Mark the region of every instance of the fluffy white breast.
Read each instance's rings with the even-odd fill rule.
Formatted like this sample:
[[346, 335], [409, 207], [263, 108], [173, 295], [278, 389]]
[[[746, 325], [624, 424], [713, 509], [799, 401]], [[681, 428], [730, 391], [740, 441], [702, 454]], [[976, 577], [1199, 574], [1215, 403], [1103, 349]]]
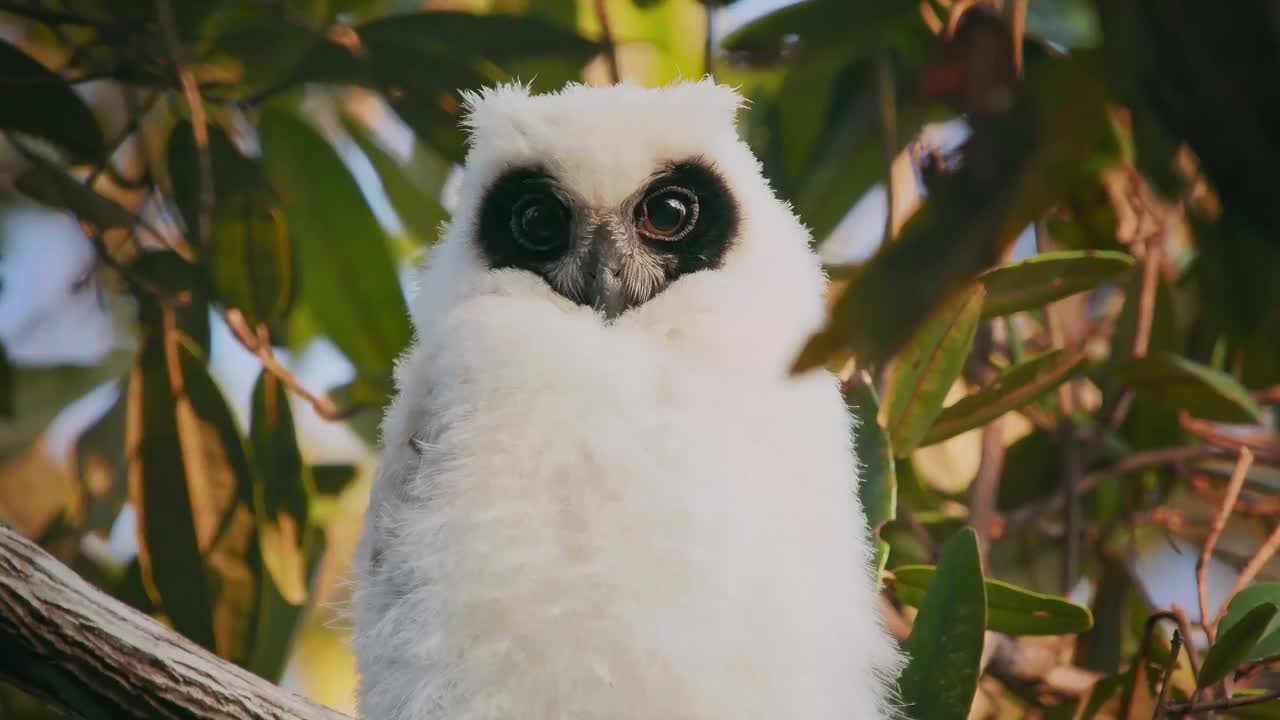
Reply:
[[[709, 157], [727, 177], [743, 209], [741, 236], [722, 268], [682, 277], [653, 299], [607, 325], [592, 310], [568, 302], [527, 271], [487, 271], [468, 234], [469, 199], [421, 277], [414, 312], [420, 340], [398, 368], [399, 393], [384, 424], [385, 449], [358, 557], [356, 649], [362, 675], [361, 708], [369, 720], [605, 719], [886, 718], [892, 710], [887, 685], [900, 659], [880, 625], [864, 517], [857, 505], [849, 420], [834, 379], [822, 372], [791, 379], [785, 370], [803, 340], [821, 319], [823, 278], [804, 229], [768, 189], [753, 158], [731, 131], [736, 94], [706, 83], [661, 89], [572, 89], [563, 96], [529, 98], [511, 87], [476, 100], [471, 121], [476, 140], [464, 182], [474, 190], [513, 158], [554, 157], [568, 178], [626, 176], [601, 194], [629, 192], [655, 159], [694, 150]], [[565, 150], [564, 134], [659, 118], [688, 131], [677, 141], [639, 124], [631, 140], [650, 151], [610, 158], [600, 136], [580, 139], [595, 154]]]

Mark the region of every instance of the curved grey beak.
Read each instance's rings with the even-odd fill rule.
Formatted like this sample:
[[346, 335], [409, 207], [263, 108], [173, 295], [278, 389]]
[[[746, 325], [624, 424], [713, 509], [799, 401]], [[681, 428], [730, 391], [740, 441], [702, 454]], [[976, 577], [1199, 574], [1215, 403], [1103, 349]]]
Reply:
[[625, 257], [620, 246], [621, 240], [614, 231], [611, 222], [601, 222], [595, 227], [591, 241], [591, 250], [587, 260], [588, 265], [587, 272], [586, 296], [596, 311], [601, 313], [609, 320], [617, 319], [628, 307], [626, 295], [622, 280], [622, 270]]

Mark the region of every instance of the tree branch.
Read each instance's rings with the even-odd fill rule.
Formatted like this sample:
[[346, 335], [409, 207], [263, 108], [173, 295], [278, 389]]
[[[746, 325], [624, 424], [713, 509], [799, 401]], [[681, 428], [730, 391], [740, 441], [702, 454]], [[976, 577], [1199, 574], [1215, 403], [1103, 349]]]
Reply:
[[0, 525], [0, 676], [75, 718], [131, 718], [155, 720], [351, 720], [343, 714], [309, 702], [211, 654], [157, 622], [96, 589], [63, 564], [9, 528]]

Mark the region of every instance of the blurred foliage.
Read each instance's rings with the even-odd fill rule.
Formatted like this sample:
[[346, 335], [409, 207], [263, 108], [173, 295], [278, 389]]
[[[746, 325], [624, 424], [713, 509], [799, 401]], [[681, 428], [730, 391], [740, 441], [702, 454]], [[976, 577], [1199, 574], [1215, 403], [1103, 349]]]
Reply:
[[[82, 284], [125, 313], [119, 346], [91, 365], [36, 365], [0, 352], [0, 519], [17, 524], [99, 586], [251, 672], [280, 681], [313, 616], [326, 620], [352, 530], [335, 520], [343, 493], [363, 493], [358, 467], [308, 462], [299, 412], [346, 424], [373, 446], [395, 359], [412, 338], [399, 272], [429, 250], [448, 214], [450, 177], [463, 154], [459, 92], [517, 76], [544, 90], [572, 80], [662, 83], [707, 69], [751, 99], [740, 126], [776, 188], [811, 227], [821, 250], [867, 191], [882, 189], [889, 209], [877, 252], [863, 262], [832, 264], [831, 319], [797, 358], [796, 367], [840, 370], [855, 417], [864, 504], [885, 581], [886, 613], [911, 655], [900, 690], [920, 718], [1138, 718], [1188, 703], [1218, 702], [1238, 717], [1276, 717], [1280, 667], [1280, 585], [1272, 555], [1280, 541], [1280, 249], [1279, 10], [1276, 2], [1207, 3], [1190, 0], [806, 0], [768, 12], [722, 36], [709, 33], [718, 2], [687, 0], [278, 0], [256, 4], [231, 0], [29, 0], [0, 3], [0, 205], [42, 204], [76, 218], [99, 262]], [[54, 416], [102, 382], [115, 382], [120, 395], [74, 442], [72, 481], [33, 493], [29, 460]], [[1233, 590], [1187, 576], [1164, 580], [1210, 597], [1184, 615], [1139, 567], [1150, 551], [1203, 546], [1207, 560], [1243, 577]], [[210, 369], [212, 328], [221, 325], [262, 363], [243, 424]], [[334, 388], [303, 388], [276, 353], [298, 349], [325, 337], [352, 366], [350, 381]], [[120, 562], [97, 549], [128, 506], [136, 512], [137, 558]], [[39, 713], [29, 701], [0, 688], [4, 717]], [[942, 122], [962, 129], [958, 148], [931, 140]], [[1053, 660], [1031, 669], [1017, 658], [1034, 651]], [[364, 192], [357, 168], [376, 178], [381, 194]]]

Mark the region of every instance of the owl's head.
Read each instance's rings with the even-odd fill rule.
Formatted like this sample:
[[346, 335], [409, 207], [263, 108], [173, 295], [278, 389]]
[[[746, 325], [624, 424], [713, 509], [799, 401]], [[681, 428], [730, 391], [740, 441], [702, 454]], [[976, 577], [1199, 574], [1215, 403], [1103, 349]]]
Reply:
[[[443, 245], [485, 271], [512, 270], [537, 278], [559, 297], [611, 320], [645, 305], [691, 277], [744, 270], [749, 265], [785, 272], [776, 262], [784, 257], [810, 259], [809, 235], [787, 207], [773, 195], [755, 157], [737, 135], [735, 120], [743, 100], [733, 89], [705, 80], [649, 89], [626, 84], [603, 87], [571, 85], [553, 94], [533, 95], [522, 85], [504, 85], [465, 97], [470, 144], [458, 204]], [[768, 281], [756, 290], [768, 294]]]

